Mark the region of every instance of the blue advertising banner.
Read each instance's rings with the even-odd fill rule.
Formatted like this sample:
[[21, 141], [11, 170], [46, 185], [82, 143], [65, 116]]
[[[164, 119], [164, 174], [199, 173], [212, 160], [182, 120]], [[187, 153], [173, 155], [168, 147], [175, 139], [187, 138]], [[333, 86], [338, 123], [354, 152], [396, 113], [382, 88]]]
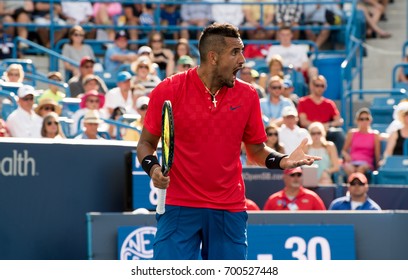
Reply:
[[[264, 259], [287, 260], [353, 260], [356, 258], [355, 251], [354, 225], [248, 225], [248, 260]], [[118, 227], [118, 260], [139, 260], [152, 259], [153, 255], [153, 244], [156, 231], [156, 227], [152, 226], [126, 226], [122, 227]]]

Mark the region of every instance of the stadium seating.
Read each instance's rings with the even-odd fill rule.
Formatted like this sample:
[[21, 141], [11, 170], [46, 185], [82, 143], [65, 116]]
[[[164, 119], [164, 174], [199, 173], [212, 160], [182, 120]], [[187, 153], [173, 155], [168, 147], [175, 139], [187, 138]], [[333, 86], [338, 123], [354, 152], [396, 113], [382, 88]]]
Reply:
[[375, 183], [384, 185], [388, 184], [392, 184], [407, 185], [408, 183], [408, 156], [400, 155], [393, 155], [395, 156], [390, 156], [386, 158], [384, 165], [379, 168], [377, 172], [373, 172], [372, 178]]
[[1, 109], [1, 115], [0, 115], [3, 120], [6, 120], [9, 114], [16, 109], [17, 109], [18, 105], [17, 100], [17, 96], [12, 92], [6, 91], [1, 89], [0, 92], [0, 100], [3, 99], [0, 107]]
[[373, 118], [373, 124], [390, 124], [393, 120], [393, 116], [394, 106], [398, 104], [403, 98], [406, 98], [403, 96], [391, 96], [389, 97], [377, 97], [373, 98], [371, 109], [371, 113]]

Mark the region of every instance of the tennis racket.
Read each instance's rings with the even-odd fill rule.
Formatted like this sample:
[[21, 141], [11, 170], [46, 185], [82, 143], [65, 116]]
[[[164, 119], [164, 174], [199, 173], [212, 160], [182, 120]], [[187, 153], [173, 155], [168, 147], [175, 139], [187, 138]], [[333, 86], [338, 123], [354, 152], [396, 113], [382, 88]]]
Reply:
[[[162, 110], [162, 133], [161, 137], [162, 151], [162, 166], [161, 170], [164, 176], [167, 176], [169, 172], [173, 162], [174, 152], [174, 124], [172, 108], [171, 102], [168, 100], [166, 100], [163, 105]], [[156, 210], [157, 214], [164, 214], [165, 212], [166, 189], [158, 189], [158, 200]]]

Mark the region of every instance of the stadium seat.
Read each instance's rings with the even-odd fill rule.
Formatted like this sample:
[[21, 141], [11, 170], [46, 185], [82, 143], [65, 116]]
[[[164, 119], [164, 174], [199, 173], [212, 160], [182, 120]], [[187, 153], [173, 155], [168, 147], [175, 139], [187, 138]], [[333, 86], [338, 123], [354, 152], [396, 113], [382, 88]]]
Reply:
[[373, 123], [380, 124], [388, 124], [392, 122], [393, 121], [393, 117], [394, 105], [396, 105], [405, 97], [401, 96], [392, 96], [388, 97], [377, 97], [373, 98], [371, 109], [371, 113], [373, 118]]
[[390, 156], [386, 159], [384, 164], [378, 169], [378, 173], [375, 176], [375, 180], [376, 184], [381, 184], [385, 185], [389, 184], [408, 185], [408, 156], [394, 155], [395, 156]]
[[6, 120], [10, 113], [14, 111], [14, 110], [18, 108], [17, 98], [15, 94], [12, 92], [1, 90], [0, 91], [0, 98], [2, 98], [1, 111], [1, 118], [4, 120]]
[[65, 97], [60, 103], [60, 104], [62, 107], [62, 111], [61, 116], [71, 118], [74, 112], [76, 112], [80, 107], [81, 98], [77, 98]]

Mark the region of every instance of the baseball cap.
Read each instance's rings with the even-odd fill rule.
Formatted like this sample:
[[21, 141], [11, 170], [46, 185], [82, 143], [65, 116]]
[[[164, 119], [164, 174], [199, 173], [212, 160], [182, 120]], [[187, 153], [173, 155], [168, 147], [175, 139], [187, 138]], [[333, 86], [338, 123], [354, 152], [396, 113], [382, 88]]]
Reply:
[[122, 71], [117, 74], [117, 76], [116, 81], [119, 82], [124, 82], [129, 80], [133, 77], [132, 76], [128, 71]]
[[283, 87], [286, 88], [294, 87], [293, 86], [293, 82], [289, 79], [284, 79], [283, 83]]
[[115, 36], [115, 40], [119, 38], [124, 37], [127, 39], [129, 39], [129, 37], [128, 33], [124, 30], [119, 30], [121, 31], [116, 32]]
[[54, 71], [53, 72], [49, 72], [47, 76], [48, 79], [51, 79], [53, 77], [57, 77], [61, 82], [62, 80], [62, 76], [60, 72]]
[[136, 102], [136, 108], [139, 109], [144, 105], [148, 105], [150, 100], [150, 98], [146, 96], [142, 96], [138, 98]]
[[144, 53], [149, 53], [149, 55], [152, 51], [152, 49], [148, 46], [141, 46], [138, 50], [138, 54], [140, 55]]
[[297, 112], [296, 108], [295, 108], [291, 106], [287, 106], [283, 108], [282, 113], [282, 117], [293, 116], [297, 117], [298, 116], [298, 112]]
[[193, 60], [190, 56], [186, 55], [184, 55], [180, 57], [177, 62], [178, 65], [183, 65], [185, 64], [190, 65], [194, 65], [194, 61]]
[[37, 94], [36, 91], [33, 86], [27, 85], [23, 85], [18, 89], [17, 94], [19, 98], [23, 98], [30, 94], [34, 96], [38, 95]]
[[348, 183], [351, 183], [353, 180], [358, 179], [361, 183], [366, 184], [368, 183], [368, 181], [366, 177], [363, 173], [357, 172], [353, 173], [348, 177]]
[[285, 169], [284, 172], [284, 174], [289, 175], [296, 173], [303, 173], [303, 171], [301, 167], [298, 167], [290, 169]]
[[84, 56], [81, 60], [80, 63], [80, 67], [82, 67], [86, 62], [90, 62], [95, 63], [95, 60], [92, 58], [88, 56]]
[[90, 81], [94, 80], [98, 82], [99, 83], [98, 77], [96, 75], [92, 74], [90, 74], [86, 75], [84, 78], [83, 76], [82, 84], [84, 85], [88, 83]]

